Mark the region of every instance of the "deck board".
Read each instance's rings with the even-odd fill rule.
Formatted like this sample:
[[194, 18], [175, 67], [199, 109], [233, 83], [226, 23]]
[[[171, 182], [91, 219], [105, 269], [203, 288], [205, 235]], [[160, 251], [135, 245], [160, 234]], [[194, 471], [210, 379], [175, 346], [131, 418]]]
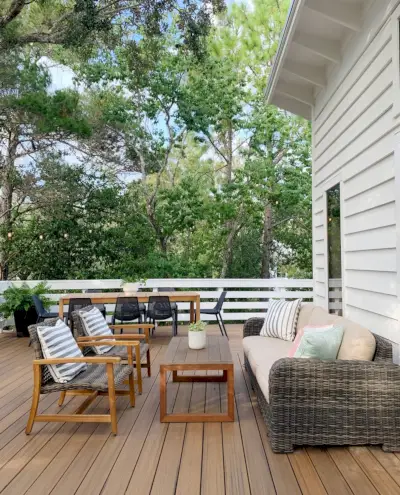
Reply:
[[[235, 371], [235, 423], [171, 424], [159, 422], [159, 396], [158, 373], [171, 333], [168, 327], [159, 328], [152, 344], [153, 374], [149, 379], [144, 372], [143, 395], [137, 395], [136, 408], [130, 408], [126, 397], [117, 398], [119, 435], [114, 438], [108, 424], [36, 423], [30, 436], [24, 434], [31, 400], [33, 350], [27, 346], [27, 339], [18, 339], [10, 335], [0, 335], [0, 494], [39, 495], [54, 493], [90, 495], [119, 494], [205, 495], [274, 494], [280, 495], [325, 494], [400, 495], [400, 461], [398, 455], [383, 452], [380, 447], [318, 448], [296, 449], [295, 453], [279, 455], [272, 452], [268, 439], [268, 434], [244, 368], [240, 325], [227, 325]], [[173, 383], [168, 381], [168, 409], [176, 411], [220, 412], [226, 406], [226, 383]], [[71, 411], [81, 402], [80, 398], [67, 398], [62, 408], [58, 407], [56, 393], [42, 397], [38, 409], [43, 412]], [[107, 398], [98, 398], [90, 407], [98, 413], [107, 412]], [[218, 328], [210, 326], [210, 333], [218, 336]]]

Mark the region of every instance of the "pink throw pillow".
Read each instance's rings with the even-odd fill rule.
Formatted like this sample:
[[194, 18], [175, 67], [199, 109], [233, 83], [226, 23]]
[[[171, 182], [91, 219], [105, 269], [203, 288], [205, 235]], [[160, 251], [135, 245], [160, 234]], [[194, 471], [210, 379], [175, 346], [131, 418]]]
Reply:
[[296, 335], [295, 339], [289, 351], [288, 356], [288, 357], [293, 358], [300, 344], [300, 342], [303, 336], [305, 331], [313, 331], [326, 330], [333, 327], [332, 323], [328, 325], [308, 325], [300, 329]]

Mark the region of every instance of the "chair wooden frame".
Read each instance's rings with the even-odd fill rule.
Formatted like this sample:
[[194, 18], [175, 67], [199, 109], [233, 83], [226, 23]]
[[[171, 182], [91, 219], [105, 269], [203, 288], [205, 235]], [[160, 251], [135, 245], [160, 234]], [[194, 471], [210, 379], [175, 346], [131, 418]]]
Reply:
[[[33, 363], [34, 385], [31, 410], [25, 432], [28, 436], [31, 432], [34, 422], [88, 422], [111, 423], [112, 434], [117, 435], [117, 426], [116, 397], [121, 395], [130, 397], [130, 404], [133, 408], [135, 404], [135, 398], [133, 369], [129, 376], [129, 390], [116, 390], [114, 378], [114, 366], [121, 363], [121, 357], [106, 357], [98, 356], [98, 357], [35, 359]], [[64, 363], [86, 363], [90, 365], [105, 364], [106, 368], [108, 383], [108, 391], [103, 391], [91, 390], [88, 388], [63, 391], [58, 404], [62, 405], [66, 395], [89, 395], [73, 414], [45, 414], [37, 415], [40, 396], [42, 377], [41, 367], [46, 365], [61, 364]], [[82, 414], [98, 396], [108, 396], [110, 410], [110, 414]]]
[[[140, 343], [136, 340], [131, 340], [125, 339], [126, 335], [116, 335], [117, 339], [112, 338], [99, 335], [96, 337], [79, 337], [77, 343], [80, 348], [89, 347], [99, 347], [105, 345], [111, 345], [115, 347], [126, 347], [128, 354], [128, 365], [136, 368], [138, 388], [140, 395], [143, 391], [142, 370], [142, 366], [140, 352]], [[133, 361], [133, 346], [135, 349], [135, 361]], [[118, 340], [118, 336], [124, 338], [124, 340]]]
[[[82, 347], [91, 347], [103, 345], [123, 346], [127, 347], [128, 360], [128, 364], [136, 368], [138, 389], [139, 394], [143, 393], [142, 365], [141, 360], [140, 345], [140, 341], [145, 341], [148, 346], [146, 361], [144, 365], [147, 369], [147, 375], [151, 377], [150, 345], [150, 331], [154, 326], [147, 323], [124, 323], [113, 325], [107, 325], [113, 332], [117, 329], [136, 329], [134, 330], [144, 329], [144, 334], [134, 333], [136, 334], [128, 333], [124, 334], [102, 335], [92, 336], [84, 335], [82, 319], [77, 313], [73, 313], [73, 317], [75, 321], [75, 327], [74, 335], [79, 346]], [[131, 342], [136, 342], [135, 360], [130, 364], [129, 353], [132, 355], [132, 349], [128, 350]], [[114, 352], [110, 351], [106, 356], [112, 356]], [[126, 356], [122, 357], [123, 362], [126, 362]]]
[[[143, 329], [144, 334], [132, 334], [114, 335], [114, 337], [119, 338], [128, 337], [137, 340], [143, 340], [148, 344], [149, 348], [146, 354], [146, 361], [144, 365], [147, 369], [148, 377], [151, 377], [151, 371], [150, 348], [150, 330], [154, 329], [154, 324], [143, 323], [138, 324], [120, 324], [110, 325], [108, 326], [114, 330], [123, 328], [124, 329]], [[136, 363], [133, 363], [133, 366], [136, 367]]]

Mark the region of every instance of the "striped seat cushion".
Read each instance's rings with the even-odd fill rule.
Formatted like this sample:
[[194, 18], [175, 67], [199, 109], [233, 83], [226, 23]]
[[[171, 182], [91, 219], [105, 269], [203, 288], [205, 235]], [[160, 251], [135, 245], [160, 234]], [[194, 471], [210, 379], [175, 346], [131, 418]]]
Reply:
[[[89, 311], [79, 310], [79, 316], [81, 317], [83, 324], [83, 329], [86, 336], [90, 337], [103, 336], [113, 338], [113, 334], [110, 328], [109, 328], [105, 319], [101, 313], [98, 308], [94, 307]], [[110, 351], [114, 346], [95, 346], [91, 349], [97, 354], [101, 355], [106, 353]]]
[[260, 332], [260, 336], [272, 337], [282, 339], [282, 340], [293, 341], [295, 337], [297, 322], [301, 305], [301, 298], [293, 301], [277, 300], [271, 301], [263, 326]]
[[[59, 319], [54, 326], [37, 326], [37, 333], [41, 346], [44, 358], [55, 358], [78, 357], [84, 357], [75, 340], [69, 327], [63, 321]], [[60, 383], [67, 383], [87, 368], [86, 363], [65, 363], [67, 364], [48, 365], [47, 368], [55, 382]]]

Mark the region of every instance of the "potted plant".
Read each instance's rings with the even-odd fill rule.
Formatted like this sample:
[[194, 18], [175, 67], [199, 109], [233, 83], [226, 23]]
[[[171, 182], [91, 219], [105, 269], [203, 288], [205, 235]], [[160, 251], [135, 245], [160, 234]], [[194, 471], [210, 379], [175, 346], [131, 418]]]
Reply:
[[202, 321], [197, 321], [199, 322], [189, 324], [189, 328], [188, 337], [188, 342], [189, 348], [196, 350], [206, 348], [206, 328], [207, 324]]
[[5, 318], [14, 317], [15, 324], [17, 335], [18, 337], [29, 336], [28, 326], [36, 323], [37, 319], [37, 313], [33, 304], [32, 295], [38, 295], [46, 309], [50, 306], [50, 300], [44, 296], [49, 290], [46, 283], [42, 282], [31, 288], [25, 283], [18, 287], [13, 285], [6, 289], [3, 294], [4, 302], [0, 304], [0, 311]]

